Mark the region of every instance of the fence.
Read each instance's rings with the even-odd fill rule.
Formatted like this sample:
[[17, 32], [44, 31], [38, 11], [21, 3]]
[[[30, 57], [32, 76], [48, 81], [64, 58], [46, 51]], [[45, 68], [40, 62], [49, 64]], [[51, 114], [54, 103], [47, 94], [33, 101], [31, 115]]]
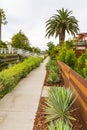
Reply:
[[76, 106], [79, 108], [78, 111], [83, 122], [85, 126], [85, 129], [83, 130], [87, 130], [87, 80], [82, 77], [77, 73], [74, 71], [68, 66], [62, 62], [58, 61], [58, 64], [60, 68], [62, 76], [64, 80], [64, 85], [65, 87], [69, 87], [73, 90], [75, 91], [75, 96], [77, 96]]
[[21, 54], [19, 55], [26, 56], [35, 55], [35, 53], [34, 52], [30, 52], [26, 50], [20, 49], [11, 48], [11, 49], [0, 48], [0, 54]]

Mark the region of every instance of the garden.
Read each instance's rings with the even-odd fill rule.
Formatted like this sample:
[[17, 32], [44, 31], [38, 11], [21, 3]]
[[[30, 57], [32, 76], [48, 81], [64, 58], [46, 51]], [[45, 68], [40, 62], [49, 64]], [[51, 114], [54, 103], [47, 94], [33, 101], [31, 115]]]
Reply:
[[[55, 45], [51, 42], [47, 43], [48, 48], [47, 53], [49, 55], [50, 59], [46, 66], [46, 76], [44, 82], [40, 99], [38, 109], [37, 111], [33, 130], [87, 130], [87, 77], [87, 50], [85, 50], [77, 59], [76, 54], [76, 49], [75, 44], [76, 46], [76, 40], [79, 41], [84, 39], [74, 39], [70, 41], [65, 41], [65, 34], [66, 32], [74, 36], [79, 32], [78, 21], [75, 17], [71, 15], [73, 11], [70, 11], [67, 9], [62, 8], [62, 9], [57, 10], [57, 14], [53, 15], [47, 22], [46, 20], [46, 36], [50, 37], [55, 35], [55, 38], [59, 36], [59, 46]], [[33, 69], [39, 66], [41, 62], [43, 59], [40, 57], [29, 57], [22, 62], [18, 64], [17, 64], [10, 68], [2, 71], [1, 73], [0, 71], [0, 98], [1, 98], [6, 94], [12, 90], [22, 78], [23, 78]], [[12, 37], [12, 45], [13, 47], [25, 49], [29, 51], [32, 50], [39, 53], [39, 52], [38, 48], [32, 48], [30, 47], [28, 38], [20, 31]], [[0, 25], [1, 26], [3, 19], [2, 20], [3, 16], [5, 21], [5, 25], [7, 22], [2, 8], [0, 11], [1, 16], [1, 20]], [[0, 29], [0, 42], [1, 40], [1, 27]], [[1, 45], [5, 46], [4, 45], [3, 42]], [[23, 40], [24, 42], [26, 44], [23, 44]], [[0, 58], [2, 58], [1, 55]]]
[[[33, 130], [86, 130], [87, 128], [87, 101], [86, 103], [87, 95], [87, 88], [86, 86], [87, 82], [86, 77], [87, 79], [87, 51], [85, 51], [78, 59], [76, 56], [74, 49], [72, 49], [72, 42], [71, 42], [67, 41], [60, 49], [56, 46], [57, 47], [53, 46], [53, 47], [50, 51], [48, 48], [48, 53], [50, 57], [50, 59], [46, 66], [46, 75], [43, 86], [41, 97], [39, 103], [38, 109], [37, 111]], [[44, 93], [44, 90], [46, 94], [42, 94]]]

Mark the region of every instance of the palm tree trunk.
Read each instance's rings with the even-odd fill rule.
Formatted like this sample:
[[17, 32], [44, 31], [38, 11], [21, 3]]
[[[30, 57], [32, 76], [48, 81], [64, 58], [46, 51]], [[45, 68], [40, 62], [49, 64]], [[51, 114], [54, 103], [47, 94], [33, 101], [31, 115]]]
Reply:
[[63, 31], [63, 32], [59, 34], [59, 46], [63, 46], [61, 45], [64, 44], [65, 36], [65, 31]]

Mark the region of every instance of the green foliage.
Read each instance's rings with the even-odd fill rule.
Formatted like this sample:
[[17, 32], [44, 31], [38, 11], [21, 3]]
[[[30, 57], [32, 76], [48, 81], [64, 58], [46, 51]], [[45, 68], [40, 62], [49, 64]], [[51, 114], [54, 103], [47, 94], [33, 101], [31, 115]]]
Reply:
[[61, 48], [59, 52], [59, 54], [57, 58], [59, 60], [65, 63], [71, 67], [74, 68], [76, 60], [76, 56], [74, 51], [75, 50], [71, 49], [70, 45], [66, 45], [69, 43], [65, 44], [61, 47]]
[[73, 49], [69, 49], [71, 50], [67, 50], [65, 57], [65, 63], [71, 67], [72, 68], [74, 68], [76, 59], [75, 52], [74, 53]]
[[67, 9], [62, 8], [62, 9], [57, 10], [57, 14], [53, 15], [47, 22], [46, 20], [46, 37], [47, 35], [49, 39], [50, 36], [53, 36], [58, 37], [59, 35], [59, 43], [60, 47], [64, 42], [63, 42], [65, 39], [65, 33], [67, 32], [69, 35], [71, 32], [71, 35], [76, 35], [74, 34], [78, 33], [79, 30], [78, 25], [78, 20], [73, 16], [71, 16], [72, 12], [73, 11], [70, 11]]
[[6, 42], [0, 41], [0, 48], [7, 48], [7, 45], [4, 43]]
[[41, 52], [41, 50], [37, 47], [32, 47], [33, 52], [37, 54], [40, 54]]
[[72, 130], [72, 129], [69, 125], [69, 124], [64, 122], [61, 120], [57, 120], [55, 123], [51, 122], [49, 126], [48, 124], [48, 130]]
[[[87, 54], [87, 50], [77, 59], [77, 63], [75, 69], [80, 75], [85, 76], [87, 76], [85, 74], [86, 66]], [[83, 71], [84, 69], [84, 73]]]
[[49, 42], [47, 43], [48, 51], [48, 55], [51, 55], [51, 52], [55, 45], [54, 46], [53, 42]]
[[47, 81], [50, 83], [56, 83], [60, 82], [61, 79], [59, 75], [57, 75], [59, 74], [54, 71], [52, 71], [49, 75]]
[[72, 101], [73, 93], [70, 89], [70, 88], [65, 89], [64, 87], [51, 87], [49, 91], [49, 95], [45, 102], [46, 104], [43, 109], [44, 109], [44, 113], [46, 116], [46, 121], [49, 122], [54, 121], [55, 123], [55, 121], [60, 119], [61, 120], [66, 123], [69, 122], [67, 123], [71, 125], [71, 120], [76, 120], [70, 115], [70, 111], [69, 109], [75, 101], [77, 99], [73, 99]]
[[85, 67], [83, 69], [83, 74], [84, 78], [87, 78], [87, 58], [85, 61]]
[[51, 59], [51, 61], [50, 59], [46, 66], [47, 70], [48, 70], [49, 74], [47, 81], [50, 83], [56, 83], [60, 82], [61, 78], [60, 77], [58, 64], [57, 64], [56, 60]]
[[47, 44], [48, 48], [48, 52], [47, 50], [48, 55], [52, 58], [54, 58], [58, 55], [59, 49], [59, 47], [54, 45], [53, 42], [48, 42]]
[[49, 70], [51, 70], [51, 66], [52, 67], [58, 66], [56, 60], [52, 59], [50, 59], [46, 65], [46, 69]]
[[0, 58], [5, 59], [3, 58], [8, 58], [17, 57], [19, 55], [17, 54], [0, 54]]
[[70, 49], [74, 47], [74, 43], [73, 40], [68, 40], [65, 42], [67, 49]]
[[6, 17], [4, 10], [0, 8], [0, 24], [7, 24]]
[[2, 24], [6, 25], [7, 24], [6, 17], [4, 10], [0, 8], [0, 42], [1, 40], [1, 26]]
[[65, 63], [65, 57], [67, 49], [66, 46], [63, 45], [59, 51], [59, 55], [58, 55], [57, 59]]
[[48, 49], [50, 52], [54, 47], [53, 41], [52, 43], [51, 41], [47, 43]]
[[13, 66], [14, 67], [12, 67], [1, 72], [0, 73], [0, 82], [3, 84], [4, 88], [4, 93], [6, 93], [12, 90], [12, 88], [14, 88], [21, 79], [22, 78], [26, 76], [30, 71], [38, 66], [39, 66], [39, 65], [42, 60], [42, 58], [40, 57], [29, 57], [29, 58], [24, 60], [24, 62], [18, 64]]
[[26, 37], [24, 33], [21, 32], [23, 31], [20, 31], [12, 37], [12, 46], [16, 48], [19, 48], [28, 50], [29, 48], [29, 41], [27, 37]]

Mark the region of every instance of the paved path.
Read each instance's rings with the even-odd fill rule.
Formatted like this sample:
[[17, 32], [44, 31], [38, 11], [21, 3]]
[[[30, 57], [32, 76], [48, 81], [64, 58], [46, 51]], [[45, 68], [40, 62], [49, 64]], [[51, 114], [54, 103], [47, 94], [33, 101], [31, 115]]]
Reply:
[[4, 97], [4, 98], [0, 100], [0, 130], [33, 130], [33, 127], [35, 115], [37, 110], [40, 97], [43, 84], [46, 72], [45, 70], [45, 66], [48, 60], [48, 58], [42, 63], [41, 63], [40, 67], [37, 68], [30, 73], [27, 77], [20, 81], [16, 88], [11, 92]]

